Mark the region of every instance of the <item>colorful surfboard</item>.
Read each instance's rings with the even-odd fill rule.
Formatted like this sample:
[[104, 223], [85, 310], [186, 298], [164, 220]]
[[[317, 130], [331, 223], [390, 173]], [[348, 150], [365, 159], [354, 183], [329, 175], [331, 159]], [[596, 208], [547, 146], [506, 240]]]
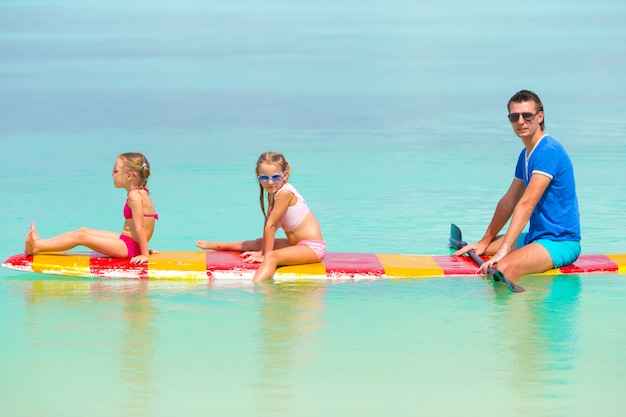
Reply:
[[[81, 277], [166, 280], [250, 280], [258, 264], [243, 263], [238, 252], [167, 252], [151, 255], [148, 264], [131, 264], [128, 259], [111, 258], [94, 252], [69, 252], [39, 254], [34, 256], [14, 255], [2, 262], [3, 267], [21, 271]], [[476, 262], [467, 256], [383, 254], [351, 253], [328, 253], [322, 262], [313, 264], [278, 267], [274, 280], [322, 279], [332, 281], [352, 281], [364, 279], [439, 277], [453, 275], [475, 275], [477, 267]], [[626, 273], [626, 254], [609, 255], [581, 255], [573, 265], [548, 271], [543, 274]]]

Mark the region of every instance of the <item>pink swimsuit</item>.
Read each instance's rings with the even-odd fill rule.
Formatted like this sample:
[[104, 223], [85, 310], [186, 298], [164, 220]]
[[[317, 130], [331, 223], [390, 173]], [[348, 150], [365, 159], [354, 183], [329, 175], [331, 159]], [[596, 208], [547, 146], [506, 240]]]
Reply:
[[289, 206], [283, 218], [279, 220], [277, 227], [282, 227], [287, 233], [299, 226], [309, 212], [310, 211], [304, 199], [291, 184], [286, 183], [276, 192], [274, 198], [277, 197], [279, 193], [286, 189], [294, 194], [297, 198], [297, 202], [294, 206]]
[[121, 234], [119, 238], [126, 244], [127, 248], [127, 257], [130, 258], [140, 255], [141, 255], [141, 249], [139, 243], [133, 240], [132, 238], [125, 235]]
[[326, 252], [326, 245], [324, 241], [318, 240], [303, 240], [299, 242], [298, 241], [297, 246], [305, 246], [309, 248], [314, 251], [317, 257], [320, 262], [325, 256]]
[[[128, 205], [128, 199], [127, 199], [123, 210], [124, 218], [127, 219], [131, 219], [132, 217], [132, 212], [129, 206]], [[154, 220], [159, 220], [158, 214], [154, 213], [155, 214], [144, 214], [144, 217], [152, 217], [156, 219]], [[144, 188], [146, 192], [150, 193], [149, 192], [148, 188]]]
[[[141, 251], [139, 243], [132, 239], [132, 238], [125, 235], [121, 234], [119, 238], [125, 243], [127, 247], [128, 253], [127, 257], [131, 258], [135, 256], [141, 255]], [[128, 204], [128, 199], [127, 199], [123, 210], [123, 214], [125, 219], [132, 219], [132, 212]], [[156, 220], [159, 220], [158, 214], [154, 213], [155, 214], [144, 214], [144, 217], [152, 217]], [[144, 189], [149, 192], [147, 188]]]
[[[282, 191], [286, 189], [292, 192], [297, 198], [297, 202], [293, 206], [289, 206], [283, 218], [278, 222], [277, 227], [282, 227], [287, 232], [292, 230], [299, 226], [310, 211], [304, 199], [291, 184], [286, 183], [275, 194], [274, 199]], [[322, 260], [324, 258], [326, 251], [326, 245], [324, 241], [320, 240], [303, 240], [297, 243], [297, 246], [305, 246], [314, 251], [318, 258], [318, 260]]]

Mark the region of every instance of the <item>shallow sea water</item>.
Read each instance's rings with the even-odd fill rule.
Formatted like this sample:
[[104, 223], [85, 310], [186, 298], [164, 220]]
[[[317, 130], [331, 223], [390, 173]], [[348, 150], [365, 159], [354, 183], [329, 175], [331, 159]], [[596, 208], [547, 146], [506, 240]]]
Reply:
[[[82, 226], [118, 231], [125, 195], [112, 186], [110, 171], [118, 153], [137, 150], [147, 154], [153, 167], [149, 185], [161, 218], [150, 246], [162, 250], [193, 250], [196, 239], [233, 240], [257, 237], [263, 228], [253, 167], [259, 153], [270, 149], [284, 152], [293, 169], [292, 180], [319, 219], [329, 250], [382, 253], [446, 254], [450, 222], [460, 225], [467, 241], [479, 238], [510, 181], [521, 144], [505, 118], [507, 98], [522, 87], [536, 91], [545, 103], [547, 131], [565, 145], [575, 165], [585, 253], [626, 253], [622, 230], [626, 191], [622, 169], [626, 154], [625, 94], [626, 8], [620, 1], [527, 2], [516, 7], [491, 0], [473, 2], [358, 1], [237, 0], [225, 3], [190, 1], [4, 1], [0, 6], [0, 178], [1, 258], [20, 252], [30, 220], [44, 237]], [[551, 416], [620, 416], [626, 404], [621, 391], [625, 376], [625, 277], [615, 274], [522, 278], [526, 293], [515, 295], [481, 277], [414, 279], [336, 284], [313, 283], [222, 286], [199, 283], [73, 279], [2, 270], [0, 274], [0, 416], [100, 416], [241, 415]]]

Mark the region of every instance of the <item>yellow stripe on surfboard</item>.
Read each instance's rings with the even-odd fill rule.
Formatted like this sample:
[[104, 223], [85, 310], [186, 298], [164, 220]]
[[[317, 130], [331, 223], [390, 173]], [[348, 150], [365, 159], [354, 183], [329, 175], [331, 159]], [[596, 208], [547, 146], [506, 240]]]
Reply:
[[318, 262], [318, 263], [307, 264], [287, 266], [281, 266], [277, 268], [275, 275], [282, 276], [280, 275], [291, 276], [318, 277], [326, 277], [326, 268], [324, 264]]
[[[32, 266], [33, 272], [58, 274], [72, 276], [90, 276], [90, 254], [81, 255], [76, 252], [64, 252], [66, 253], [40, 254], [33, 256]], [[67, 253], [67, 257], [63, 255]]]
[[148, 277], [152, 279], [167, 279], [194, 280], [207, 278], [206, 257], [206, 252], [168, 252], [164, 254], [154, 254], [149, 257], [148, 266]]
[[444, 271], [432, 257], [428, 256], [393, 254], [376, 254], [385, 270], [385, 275], [389, 278], [404, 278], [413, 277], [436, 276], [444, 275]]
[[561, 269], [559, 268], [554, 268], [549, 270], [539, 273], [542, 275], [558, 275], [562, 274]]
[[607, 254], [606, 256], [618, 266], [618, 272], [621, 273], [626, 273], [626, 254]]

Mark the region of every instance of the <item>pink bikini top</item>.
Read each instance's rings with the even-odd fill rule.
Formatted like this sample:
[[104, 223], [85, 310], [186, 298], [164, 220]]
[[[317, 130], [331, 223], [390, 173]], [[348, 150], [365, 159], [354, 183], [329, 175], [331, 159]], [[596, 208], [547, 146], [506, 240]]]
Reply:
[[283, 218], [278, 222], [277, 227], [281, 227], [287, 232], [292, 230], [298, 227], [310, 210], [302, 197], [292, 185], [286, 182], [275, 194], [274, 199], [281, 192], [286, 189], [292, 192], [297, 198], [297, 202], [293, 206], [289, 206]]
[[[123, 214], [125, 219], [131, 219], [132, 217], [132, 211], [128, 205], [128, 198], [123, 209]], [[144, 214], [144, 217], [151, 217], [155, 219], [156, 220], [160, 219], [159, 218], [158, 214], [154, 213], [155, 214]], [[145, 191], [149, 193], [149, 189], [145, 188], [144, 187]]]

